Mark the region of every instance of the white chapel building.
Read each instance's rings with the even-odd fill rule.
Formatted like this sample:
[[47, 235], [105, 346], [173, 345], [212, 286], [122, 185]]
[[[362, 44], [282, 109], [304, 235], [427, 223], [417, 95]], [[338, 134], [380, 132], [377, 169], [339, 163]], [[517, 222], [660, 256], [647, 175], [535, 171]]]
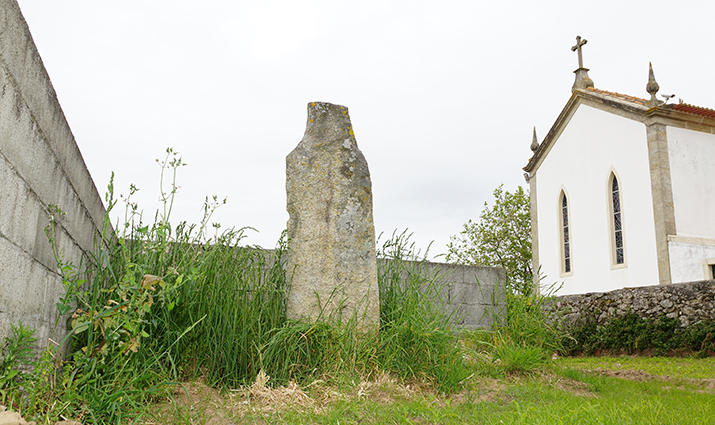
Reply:
[[713, 279], [715, 268], [715, 110], [679, 103], [668, 104], [656, 99], [658, 88], [651, 66], [647, 89], [649, 100], [596, 89], [583, 66], [580, 48], [586, 42], [579, 37], [573, 50], [579, 50], [579, 62], [571, 98], [540, 145], [534, 131], [533, 155], [525, 169], [530, 188], [534, 271], [541, 267], [542, 284], [556, 283], [562, 285], [558, 295], [609, 291], [622, 288]]

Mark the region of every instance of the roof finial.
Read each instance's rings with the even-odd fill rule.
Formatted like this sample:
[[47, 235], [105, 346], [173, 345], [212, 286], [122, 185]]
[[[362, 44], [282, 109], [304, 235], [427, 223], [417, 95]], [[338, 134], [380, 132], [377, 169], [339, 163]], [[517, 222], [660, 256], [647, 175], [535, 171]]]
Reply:
[[648, 82], [646, 86], [646, 90], [651, 96], [650, 100], [645, 104], [650, 108], [657, 107], [664, 102], [657, 100], [656, 95], [659, 89], [659, 86], [655, 79], [653, 70], [652, 63], [649, 62], [649, 77]]
[[539, 145], [536, 133], [536, 131], [535, 126], [533, 130], [533, 135], [532, 142], [530, 148], [533, 152], [536, 152], [537, 148], [538, 150]]
[[582, 39], [581, 36], [576, 36], [576, 45], [571, 48], [572, 51], [578, 51], [578, 56], [579, 68], [573, 72], [576, 74], [574, 86], [573, 84], [572, 88], [572, 92], [578, 89], [594, 88], [594, 83], [589, 77], [587, 73], [589, 69], [583, 67], [582, 47], [587, 43], [587, 39]]

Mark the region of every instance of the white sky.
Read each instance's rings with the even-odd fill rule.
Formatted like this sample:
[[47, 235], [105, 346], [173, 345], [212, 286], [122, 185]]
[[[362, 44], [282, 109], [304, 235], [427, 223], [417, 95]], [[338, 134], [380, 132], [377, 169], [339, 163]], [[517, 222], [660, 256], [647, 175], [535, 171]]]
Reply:
[[468, 219], [476, 219], [495, 187], [503, 183], [508, 191], [525, 184], [521, 168], [528, 162], [533, 125], [541, 141], [568, 100], [578, 62], [571, 49], [578, 34], [589, 41], [584, 48], [584, 64], [597, 88], [645, 98], [649, 60], [663, 93], [674, 93], [688, 103], [715, 108], [715, 55], [713, 51], [715, 1], [497, 1], [454, 0], [426, 1], [180, 0], [18, 0], [90, 172], [102, 196], [112, 170], [117, 192], [127, 194], [130, 182], [141, 188], [137, 200], [150, 217], [158, 206], [159, 167], [153, 159], [163, 157], [166, 147], [174, 147], [190, 165], [179, 172], [179, 192], [173, 220], [199, 221], [205, 195], [229, 198], [213, 217], [225, 227], [255, 226], [261, 233], [252, 233], [244, 242], [272, 248], [286, 224], [285, 157], [303, 137], [308, 101], [326, 101], [348, 106], [358, 143], [371, 169], [376, 232], [410, 229], [422, 249], [433, 240], [432, 255], [444, 252], [450, 235], [457, 234]]

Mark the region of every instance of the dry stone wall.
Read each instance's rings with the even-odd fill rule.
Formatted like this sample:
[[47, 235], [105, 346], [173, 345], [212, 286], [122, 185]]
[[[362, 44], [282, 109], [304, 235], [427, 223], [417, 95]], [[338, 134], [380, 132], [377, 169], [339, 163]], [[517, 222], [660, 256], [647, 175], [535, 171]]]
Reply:
[[604, 293], [590, 293], [555, 297], [544, 304], [544, 308], [548, 313], [551, 320], [559, 320], [564, 328], [569, 328], [575, 325], [586, 323], [595, 323], [601, 327], [614, 318], [622, 317], [631, 312], [643, 318], [657, 319], [662, 316], [678, 319], [684, 328], [705, 320], [715, 320], [715, 280], [694, 282], [627, 288]]
[[63, 325], [54, 330], [57, 313], [56, 303], [64, 290], [52, 250], [44, 231], [49, 219], [48, 205], [55, 204], [67, 213], [59, 219], [55, 235], [58, 249], [64, 252], [66, 260], [78, 265], [85, 251], [92, 250], [95, 235], [102, 224], [105, 210], [62, 111], [51, 83], [16, 0], [0, 0], [0, 338], [9, 332], [10, 325], [22, 320], [23, 324], [35, 328], [39, 344], [45, 345], [48, 337], [58, 340], [64, 335]]

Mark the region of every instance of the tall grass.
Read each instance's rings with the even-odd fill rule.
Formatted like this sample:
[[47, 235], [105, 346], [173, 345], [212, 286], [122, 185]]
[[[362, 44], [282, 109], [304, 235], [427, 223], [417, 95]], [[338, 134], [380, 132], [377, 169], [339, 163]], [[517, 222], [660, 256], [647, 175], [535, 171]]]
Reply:
[[[246, 229], [220, 231], [220, 226], [209, 224], [213, 211], [222, 203], [216, 198], [205, 200], [203, 220], [195, 226], [183, 222], [174, 227], [169, 223], [176, 190], [176, 171], [184, 164], [174, 151], [167, 149], [167, 157], [161, 163], [163, 209], [155, 215], [153, 224], [144, 224], [137, 205], [130, 200], [136, 189], [132, 187], [126, 201], [125, 222], [112, 231], [107, 217], [116, 205], [111, 180], [107, 196], [108, 209], [103, 231], [81, 270], [63, 262], [61, 253], [56, 253], [67, 291], [59, 306], [61, 313], [68, 312], [70, 359], [64, 366], [65, 374], [45, 386], [45, 399], [60, 398], [66, 405], [63, 413], [90, 423], [119, 423], [145, 408], [147, 400], [170, 393], [171, 387], [176, 380], [201, 374], [212, 384], [234, 386], [249, 382], [260, 370], [261, 349], [268, 342], [271, 332], [285, 322], [284, 306], [286, 283], [281, 261], [285, 248], [285, 239], [281, 240], [274, 251], [240, 246]], [[205, 237], [209, 227], [215, 227], [216, 236]], [[54, 223], [50, 224], [48, 234], [53, 241]], [[167, 189], [163, 189], [165, 179], [172, 181]]]
[[442, 298], [442, 277], [425, 267], [425, 259], [416, 252], [408, 233], [394, 234], [378, 248], [378, 285], [380, 289], [380, 324], [378, 330], [365, 331], [357, 328], [357, 319], [344, 322], [327, 317], [315, 323], [291, 321], [275, 332], [263, 353], [263, 364], [267, 373], [280, 383], [293, 379], [303, 383], [319, 377], [334, 376], [340, 374], [359, 374], [365, 376], [379, 370], [388, 371], [407, 379], [418, 379], [432, 382], [439, 391], [450, 392], [458, 389], [469, 372], [462, 358], [457, 337], [446, 315]]
[[502, 312], [494, 312], [494, 316], [504, 317], [502, 321], [495, 322], [491, 330], [482, 330], [466, 331], [462, 333], [462, 343], [469, 352], [468, 357], [474, 360], [475, 366], [480, 374], [496, 377], [511, 373], [528, 374], [548, 367], [554, 354], [562, 352], [563, 348], [564, 334], [547, 320], [542, 304], [550, 297], [551, 289], [544, 296], [535, 292], [525, 295], [506, 290], [506, 304]]
[[[315, 322], [287, 321], [284, 311], [288, 284], [282, 263], [288, 241], [283, 236], [273, 252], [240, 245], [248, 228], [223, 230], [210, 222], [213, 211], [223, 203], [216, 198], [206, 198], [202, 222], [194, 225], [182, 222], [173, 227], [169, 222], [177, 189], [176, 175], [183, 162], [171, 148], [161, 163], [162, 207], [150, 224], [145, 224], [139, 206], [131, 200], [137, 189], [132, 185], [126, 203], [124, 222], [111, 227], [108, 217], [117, 204], [111, 180], [107, 191], [107, 212], [103, 229], [85, 263], [79, 267], [64, 262], [61, 252], [54, 251], [67, 290], [57, 307], [67, 317], [69, 356], [60, 369], [51, 367], [51, 352], [37, 369], [37, 381], [43, 385], [34, 394], [39, 401], [29, 413], [49, 420], [62, 416], [75, 418], [86, 423], [121, 423], [142, 413], [151, 399], [171, 395], [173, 385], [180, 379], [202, 376], [211, 385], [233, 387], [250, 383], [261, 370], [272, 376], [274, 384], [295, 380], [301, 383], [348, 373], [366, 376], [382, 369], [406, 378], [431, 381], [442, 392], [456, 391], [469, 373], [462, 358], [460, 346], [443, 307], [441, 276], [430, 273], [424, 266], [426, 260], [416, 252], [406, 233], [395, 234], [379, 248], [380, 329], [359, 330], [357, 320], [342, 321], [326, 316]], [[53, 206], [47, 233], [53, 243], [56, 220], [61, 220], [61, 209]], [[212, 227], [216, 235], [206, 237]]]
[[457, 390], [469, 373], [463, 359], [457, 336], [450, 322], [451, 317], [446, 314], [445, 301], [442, 296], [444, 287], [443, 276], [425, 267], [427, 254], [421, 257], [410, 240], [410, 235], [405, 232], [395, 233], [378, 249], [378, 278], [380, 290], [380, 313], [379, 356], [381, 366], [406, 378], [430, 379], [440, 391], [450, 392]]

